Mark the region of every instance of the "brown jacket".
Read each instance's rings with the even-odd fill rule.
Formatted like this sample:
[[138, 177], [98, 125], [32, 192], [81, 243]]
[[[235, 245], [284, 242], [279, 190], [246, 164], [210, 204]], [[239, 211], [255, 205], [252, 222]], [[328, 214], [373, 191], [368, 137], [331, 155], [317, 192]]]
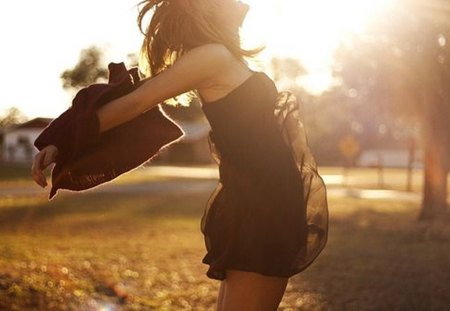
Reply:
[[142, 83], [135, 68], [128, 71], [123, 63], [109, 63], [109, 80], [107, 84], [93, 84], [79, 91], [73, 100], [72, 106], [51, 122], [41, 133], [34, 143], [35, 147], [40, 150], [49, 145], [55, 145], [58, 149], [58, 155], [55, 165], [52, 170], [52, 185], [49, 196], [49, 200], [56, 195], [57, 189], [64, 189], [79, 191], [88, 189], [109, 181], [126, 172], [137, 167], [153, 158], [159, 151], [182, 138], [185, 134], [180, 127], [162, 111], [158, 105], [129, 121], [100, 134], [98, 132], [99, 124], [96, 109], [119, 97], [126, 95], [138, 87]]

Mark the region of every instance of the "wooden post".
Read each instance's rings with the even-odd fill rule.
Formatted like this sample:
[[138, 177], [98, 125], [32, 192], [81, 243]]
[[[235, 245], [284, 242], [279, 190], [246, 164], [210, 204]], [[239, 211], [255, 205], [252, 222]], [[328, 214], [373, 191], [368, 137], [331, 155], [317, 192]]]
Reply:
[[408, 142], [408, 159], [407, 172], [406, 191], [412, 191], [413, 170], [413, 164], [415, 159], [416, 147], [415, 141], [413, 137], [410, 137], [410, 138]]
[[343, 167], [343, 171], [344, 185], [348, 187], [348, 178], [349, 170], [350, 166], [352, 166], [356, 156], [360, 150], [360, 146], [359, 143], [356, 138], [352, 135], [347, 135], [340, 139], [340, 140], [338, 144], [340, 152], [344, 156], [345, 160], [344, 166]]
[[383, 167], [384, 169], [384, 164], [383, 157], [381, 153], [378, 154], [377, 167], [378, 183], [378, 187], [380, 188], [384, 188], [384, 172]]

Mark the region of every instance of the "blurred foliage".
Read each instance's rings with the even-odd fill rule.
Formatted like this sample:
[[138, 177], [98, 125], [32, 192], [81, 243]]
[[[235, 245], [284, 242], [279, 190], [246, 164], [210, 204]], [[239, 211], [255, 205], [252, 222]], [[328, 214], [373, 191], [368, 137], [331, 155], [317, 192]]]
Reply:
[[[74, 68], [65, 70], [61, 75], [64, 88], [77, 90], [108, 78], [108, 71], [102, 61], [102, 52], [97, 46], [93, 46], [81, 51], [79, 60]], [[202, 118], [202, 112], [200, 104], [197, 100], [192, 100], [188, 106], [178, 105], [170, 105], [165, 103], [161, 103], [162, 109], [171, 117], [176, 120], [182, 120], [195, 121]], [[127, 68], [138, 67], [138, 55], [135, 53], [129, 53], [126, 60]]]
[[[450, 166], [450, 93], [450, 1], [398, 0], [380, 19], [374, 19], [365, 32], [346, 39], [335, 53], [334, 75], [341, 83], [319, 96], [309, 96], [300, 86], [293, 89], [300, 101], [303, 111], [304, 123], [309, 136], [309, 141], [320, 165], [341, 165], [343, 160], [338, 148], [338, 143], [342, 137], [350, 135], [358, 141], [361, 149], [396, 149], [411, 150], [419, 146], [424, 150], [425, 156], [424, 198], [421, 219], [436, 218], [438, 214], [447, 212], [446, 195], [447, 176]], [[306, 72], [296, 60], [288, 59], [274, 59], [271, 63], [275, 79], [282, 80], [285, 76], [294, 81]]]
[[297, 59], [287, 57], [286, 58], [275, 57], [271, 59], [271, 67], [274, 73], [274, 79], [277, 80], [281, 79], [281, 77], [286, 77], [294, 80], [308, 72], [306, 70]]
[[397, 136], [407, 142], [419, 139], [425, 154], [425, 170], [424, 197], [420, 219], [432, 219], [443, 213], [447, 213], [446, 190], [448, 172], [450, 168], [450, 123], [448, 119], [450, 112], [450, 49], [448, 41], [450, 37], [450, 1], [433, 1], [404, 0], [396, 2], [391, 10], [385, 12], [383, 19], [376, 19], [364, 35], [357, 35], [343, 44], [336, 54], [335, 74], [341, 78], [343, 91], [348, 94], [347, 104], [357, 106], [371, 118], [383, 121], [391, 119], [397, 128]]
[[9, 127], [28, 121], [28, 119], [26, 116], [19, 108], [15, 107], [11, 107], [6, 110], [4, 114], [0, 115], [0, 152], [2, 152], [2, 145], [4, 141], [4, 137], [1, 132], [1, 130], [3, 130]]
[[105, 67], [102, 61], [102, 53], [101, 49], [95, 46], [92, 46], [88, 48], [81, 51], [79, 59], [77, 64], [72, 69], [68, 69], [64, 71], [61, 75], [62, 82], [65, 89], [73, 89], [77, 90], [87, 86], [91, 84], [95, 83], [101, 79], [107, 79], [108, 75], [108, 71]]
[[160, 103], [162, 108], [165, 113], [175, 120], [185, 121], [189, 121], [193, 122], [202, 120], [203, 121], [205, 120], [199, 99], [194, 99], [190, 101], [189, 106], [180, 105], [176, 105], [176, 106], [164, 103]]
[[19, 108], [15, 107], [11, 107], [6, 110], [4, 114], [0, 115], [0, 129], [8, 127], [13, 125], [22, 123], [28, 120], [26, 116]]
[[[388, 119], [394, 117], [398, 120], [399, 127], [410, 131], [403, 136], [417, 135], [419, 126], [424, 136], [432, 135], [450, 150], [450, 124], [447, 120], [450, 113], [450, 48], [448, 42], [450, 35], [450, 2], [440, 1], [443, 6], [447, 2], [447, 10], [435, 10], [436, 1], [422, 1], [402, 0], [381, 20], [377, 20], [364, 36], [356, 36], [341, 46], [336, 55], [335, 73], [342, 79], [345, 90], [350, 96], [348, 101], [364, 107], [365, 111], [376, 106], [381, 118]], [[440, 19], [443, 15], [447, 16], [448, 20]]]

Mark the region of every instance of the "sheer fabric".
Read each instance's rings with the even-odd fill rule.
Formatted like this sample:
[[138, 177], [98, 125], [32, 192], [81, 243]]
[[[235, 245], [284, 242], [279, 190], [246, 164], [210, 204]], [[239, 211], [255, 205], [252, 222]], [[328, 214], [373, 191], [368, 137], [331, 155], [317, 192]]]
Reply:
[[296, 263], [298, 270], [302, 270], [312, 263], [326, 245], [328, 233], [328, 221], [329, 217], [326, 186], [317, 169], [317, 165], [309, 146], [306, 132], [302, 120], [301, 122], [300, 106], [295, 96], [290, 92], [285, 91], [280, 93], [277, 99], [274, 113], [286, 144], [291, 147], [291, 152], [294, 158], [299, 173], [302, 177], [303, 183], [304, 203], [306, 208], [307, 232], [307, 243], [305, 247], [305, 256]]
[[[261, 109], [261, 114], [254, 110], [255, 118], [260, 118], [264, 126], [253, 125], [261, 131], [260, 145], [268, 145], [267, 149], [258, 149], [258, 143], [250, 147], [258, 151], [239, 151], [239, 161], [247, 163], [240, 166], [236, 156], [223, 146], [223, 140], [214, 129], [222, 130], [213, 123], [213, 130], [209, 131], [208, 142], [212, 157], [219, 167], [220, 180], [207, 201], [201, 224], [207, 252], [202, 262], [210, 265], [207, 275], [211, 278], [221, 280], [226, 279], [225, 270], [230, 269], [258, 272], [264, 275], [290, 277], [308, 267], [315, 259], [326, 245], [328, 232], [328, 204], [325, 184], [318, 172], [315, 160], [308, 145], [307, 136], [301, 118], [299, 102], [291, 92], [280, 92], [273, 95], [274, 86], [266, 84], [268, 92], [262, 92], [260, 80], [255, 77], [236, 89], [227, 100], [228, 110], [233, 109], [229, 102], [257, 92], [267, 97], [265, 108]], [[288, 152], [288, 158], [282, 146], [276, 144], [277, 139], [271, 139], [271, 130], [264, 132], [263, 128], [273, 129], [272, 124], [276, 128]], [[236, 122], [235, 126], [230, 126], [227, 131], [235, 135]], [[246, 162], [242, 159], [253, 152], [252, 159]], [[253, 171], [251, 162], [260, 162]], [[222, 109], [217, 106], [211, 109]], [[270, 162], [271, 155], [274, 160]], [[271, 110], [271, 115], [266, 114]]]

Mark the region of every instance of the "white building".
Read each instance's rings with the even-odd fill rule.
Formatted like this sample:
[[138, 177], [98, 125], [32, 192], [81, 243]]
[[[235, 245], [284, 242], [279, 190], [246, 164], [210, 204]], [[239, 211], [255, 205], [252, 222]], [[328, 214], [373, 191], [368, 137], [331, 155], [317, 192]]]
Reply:
[[[396, 167], [398, 168], [407, 166], [410, 160], [409, 157], [410, 157], [409, 150], [405, 149], [368, 149], [362, 151], [356, 162], [356, 166], [367, 167], [378, 167], [378, 165], [385, 167]], [[417, 149], [412, 162], [412, 168], [423, 168], [423, 150], [419, 149]]]
[[34, 142], [39, 135], [43, 130], [53, 119], [49, 118], [35, 118], [27, 122], [4, 129], [0, 135], [3, 135], [2, 143], [0, 147], [0, 159], [2, 162], [15, 163], [30, 163], [35, 155], [38, 151], [36, 147], [34, 147]]
[[[34, 142], [44, 129], [54, 120], [50, 118], [36, 118], [26, 122], [6, 129], [0, 132], [0, 138], [3, 137], [0, 141], [0, 162], [9, 163], [31, 163], [35, 154], [39, 151], [34, 145]], [[176, 121], [183, 129], [186, 135], [181, 140], [162, 151], [155, 162], [176, 163], [180, 162], [193, 163], [210, 163], [213, 161], [210, 154], [208, 142], [208, 133], [210, 129], [209, 124], [201, 122]]]

